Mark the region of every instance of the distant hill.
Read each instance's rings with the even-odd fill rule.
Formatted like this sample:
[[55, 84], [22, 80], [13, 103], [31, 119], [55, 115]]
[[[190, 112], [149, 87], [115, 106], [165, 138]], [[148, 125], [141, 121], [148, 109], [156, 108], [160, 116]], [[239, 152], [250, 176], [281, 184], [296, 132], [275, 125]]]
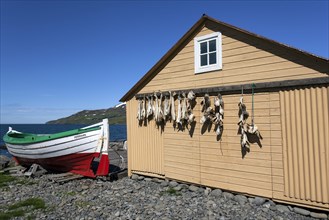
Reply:
[[46, 122], [46, 124], [91, 124], [96, 123], [101, 121], [102, 119], [107, 118], [109, 119], [109, 124], [126, 124], [126, 105], [121, 104], [115, 107], [107, 109], [95, 110], [84, 110], [67, 117], [58, 119]]

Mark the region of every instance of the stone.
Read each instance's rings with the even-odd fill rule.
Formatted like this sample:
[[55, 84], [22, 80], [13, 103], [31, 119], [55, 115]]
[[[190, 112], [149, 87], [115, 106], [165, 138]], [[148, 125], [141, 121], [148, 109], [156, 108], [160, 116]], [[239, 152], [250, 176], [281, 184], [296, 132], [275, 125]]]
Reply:
[[84, 185], [80, 187], [83, 189], [81, 190], [85, 190], [89, 189], [89, 186], [88, 185]]
[[255, 197], [253, 203], [254, 204], [258, 206], [263, 205], [266, 201], [266, 199], [261, 197]]
[[295, 213], [300, 214], [306, 216], [310, 215], [310, 211], [308, 211], [308, 210], [297, 207], [294, 207], [293, 210]]
[[227, 192], [223, 192], [222, 194], [224, 197], [224, 198], [232, 200], [234, 197], [235, 196], [231, 193]]
[[153, 181], [152, 180], [152, 178], [147, 177], [143, 179], [146, 181], [149, 182]]
[[204, 191], [205, 196], [207, 196], [211, 193], [211, 189], [207, 187], [206, 188]]
[[[329, 217], [325, 214], [311, 212], [307, 217], [296, 213], [294, 208], [290, 211], [288, 205], [276, 205], [272, 200], [267, 200], [261, 205], [256, 205], [253, 203], [259, 199], [255, 198], [248, 198], [242, 195], [234, 195], [228, 192], [223, 192], [219, 189], [202, 188], [197, 185], [192, 186], [184, 184], [179, 184], [174, 187], [168, 187], [169, 181], [163, 179], [159, 184], [155, 183], [156, 179], [151, 178], [151, 181], [136, 181], [131, 178], [125, 178], [115, 181], [101, 181], [84, 178], [77, 180], [69, 181], [62, 184], [53, 183], [49, 181], [46, 175], [36, 179], [34, 185], [24, 184], [12, 184], [6, 190], [0, 189], [0, 212], [5, 214], [7, 206], [32, 197], [42, 198], [45, 202], [47, 207], [55, 207], [44, 213], [44, 210], [33, 210], [31, 213], [26, 206], [28, 213], [25, 217], [33, 215], [38, 219], [110, 219], [218, 219], [226, 220], [231, 219], [253, 219], [262, 220], [269, 219], [274, 220], [311, 218], [325, 219]], [[168, 184], [162, 188], [161, 184]], [[195, 188], [193, 192], [189, 190]], [[261, 204], [264, 199], [260, 199]], [[83, 190], [78, 193], [77, 190]]]
[[135, 174], [132, 174], [131, 179], [134, 180], [138, 180], [138, 178], [139, 176]]
[[183, 188], [181, 189], [188, 189], [190, 187], [186, 184], [181, 184], [179, 185]]
[[152, 178], [152, 181], [156, 183], [159, 183], [161, 181], [157, 178]]
[[236, 201], [241, 205], [245, 204], [248, 200], [246, 196], [240, 195], [236, 195], [234, 199]]
[[198, 192], [203, 193], [205, 189], [201, 187], [199, 187]]
[[210, 196], [216, 197], [220, 197], [222, 194], [222, 190], [220, 189], [216, 189], [212, 191], [211, 190]]
[[197, 192], [199, 189], [199, 187], [192, 185], [190, 185], [189, 188], [189, 190], [193, 192]]
[[116, 217], [119, 217], [120, 215], [120, 211], [117, 211], [115, 214]]
[[325, 219], [329, 218], [329, 214], [328, 216], [324, 213], [320, 213], [310, 212], [310, 216], [314, 218], [321, 219]]
[[173, 188], [173, 189], [177, 191], [181, 191], [182, 187], [182, 186], [179, 185]]
[[276, 207], [278, 211], [283, 213], [284, 212], [290, 212], [289, 208], [287, 206], [281, 205], [276, 205]]
[[145, 179], [144, 176], [138, 176], [138, 180], [141, 181]]
[[170, 181], [169, 184], [170, 187], [175, 187], [179, 184], [175, 181]]
[[165, 187], [169, 186], [168, 185], [168, 182], [166, 181], [164, 181], [160, 183], [160, 186]]
[[271, 206], [272, 205], [268, 202], [267, 202], [262, 205], [262, 206], [269, 209]]

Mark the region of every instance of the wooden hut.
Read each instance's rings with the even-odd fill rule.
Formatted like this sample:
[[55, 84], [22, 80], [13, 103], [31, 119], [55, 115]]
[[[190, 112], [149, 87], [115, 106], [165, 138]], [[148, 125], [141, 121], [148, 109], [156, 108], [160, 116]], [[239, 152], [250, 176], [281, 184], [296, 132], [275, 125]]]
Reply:
[[[271, 198], [276, 201], [304, 206], [329, 211], [329, 64], [328, 60], [249, 32], [204, 15], [191, 28], [120, 100], [127, 103], [128, 175], [135, 173], [148, 176], [171, 179], [246, 194]], [[196, 99], [193, 112], [196, 117], [194, 125], [180, 128], [169, 120], [159, 126], [154, 119], [141, 121], [136, 119], [139, 99], [150, 96], [159, 91], [165, 95], [170, 91], [182, 94], [191, 90], [195, 91]], [[201, 124], [202, 111], [200, 103], [205, 94], [210, 94], [211, 106], [215, 102], [212, 98], [221, 92], [224, 103], [223, 129], [219, 138], [212, 123]], [[241, 146], [241, 135], [239, 131], [239, 109], [238, 105], [241, 95], [250, 117], [245, 122], [250, 124], [252, 117], [260, 132], [263, 139], [250, 140], [250, 149]], [[176, 97], [175, 103], [177, 112], [178, 102]]]

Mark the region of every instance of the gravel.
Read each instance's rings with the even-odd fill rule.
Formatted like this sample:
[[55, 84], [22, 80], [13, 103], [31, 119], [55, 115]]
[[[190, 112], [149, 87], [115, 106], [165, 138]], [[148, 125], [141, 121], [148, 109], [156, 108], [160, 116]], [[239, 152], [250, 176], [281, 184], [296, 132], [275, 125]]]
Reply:
[[62, 184], [52, 182], [47, 179], [47, 175], [43, 176], [34, 180], [35, 184], [31, 185], [23, 184], [25, 185], [18, 184], [7, 187], [0, 188], [0, 213], [8, 211], [7, 208], [11, 205], [29, 198], [40, 198], [45, 201], [47, 208], [44, 210], [31, 210], [30, 214], [36, 219], [75, 219], [79, 220], [94, 219], [218, 219], [222, 220], [229, 219], [271, 219], [275, 220], [284, 219], [328, 219], [328, 215], [319, 211], [315, 212], [311, 212], [306, 209], [297, 207], [289, 209], [289, 207], [281, 204], [277, 204], [270, 200], [258, 197], [254, 198], [248, 198], [243, 195], [237, 195], [217, 189], [204, 188], [199, 186], [182, 184], [177, 182], [158, 179], [153, 179], [148, 177], [142, 178], [138, 175], [133, 175], [131, 179], [127, 177], [113, 182], [85, 178], [77, 180], [73, 180]]

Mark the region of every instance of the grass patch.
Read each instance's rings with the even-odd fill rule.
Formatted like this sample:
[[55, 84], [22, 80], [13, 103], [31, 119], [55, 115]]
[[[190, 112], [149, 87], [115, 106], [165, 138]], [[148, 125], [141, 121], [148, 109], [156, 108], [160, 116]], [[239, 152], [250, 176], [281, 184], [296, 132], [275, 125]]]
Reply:
[[67, 191], [66, 195], [71, 196], [75, 196], [76, 194], [76, 192], [72, 191], [68, 192]]
[[27, 185], [31, 185], [36, 184], [36, 182], [31, 180], [29, 180], [25, 178], [18, 178], [5, 173], [0, 173], [0, 188], [8, 187], [9, 184], [16, 184]]
[[17, 180], [18, 179], [14, 177], [7, 174], [1, 173], [0, 174], [0, 188], [8, 186], [8, 182], [9, 183], [13, 182]]
[[20, 217], [24, 216], [24, 211], [22, 210], [15, 210], [7, 212], [4, 213], [0, 213], [0, 219], [3, 220], [8, 220], [15, 217]]
[[165, 191], [160, 193], [161, 196], [165, 194], [167, 194], [177, 196], [181, 195], [181, 193], [173, 188], [171, 187], [170, 187]]
[[83, 208], [88, 207], [86, 206], [90, 205], [90, 203], [86, 201], [78, 201], [75, 203], [78, 207]]
[[44, 209], [46, 208], [45, 203], [42, 199], [38, 198], [29, 198], [29, 199], [22, 201], [19, 202], [13, 205], [9, 206], [9, 210], [17, 209], [23, 207], [31, 206], [34, 208], [31, 210], [40, 209]]
[[[46, 207], [45, 203], [42, 199], [38, 198], [31, 198], [23, 201], [21, 201], [8, 207], [7, 206], [7, 211], [0, 213], [0, 220], [8, 220], [15, 217], [22, 217], [29, 213], [29, 212], [34, 210], [37, 209], [45, 209]], [[34, 219], [34, 217], [32, 216], [27, 216], [27, 219]]]

